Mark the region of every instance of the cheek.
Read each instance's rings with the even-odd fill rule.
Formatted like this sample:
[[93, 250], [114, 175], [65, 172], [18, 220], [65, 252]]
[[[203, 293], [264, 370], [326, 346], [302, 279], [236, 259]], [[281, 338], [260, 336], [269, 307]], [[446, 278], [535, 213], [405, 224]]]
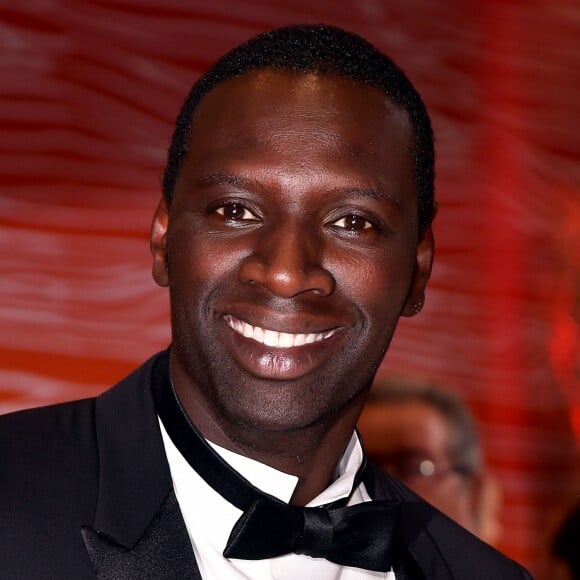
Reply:
[[216, 235], [195, 236], [177, 232], [168, 241], [168, 257], [170, 285], [178, 284], [185, 287], [188, 292], [195, 292], [205, 287], [211, 287], [235, 275], [243, 258], [248, 251], [235, 241], [225, 241]]
[[332, 273], [336, 280], [338, 289], [364, 312], [373, 318], [398, 318], [409, 289], [412, 276], [412, 264], [409, 259], [397, 254], [385, 255], [385, 252], [350, 252], [342, 255], [327, 266]]

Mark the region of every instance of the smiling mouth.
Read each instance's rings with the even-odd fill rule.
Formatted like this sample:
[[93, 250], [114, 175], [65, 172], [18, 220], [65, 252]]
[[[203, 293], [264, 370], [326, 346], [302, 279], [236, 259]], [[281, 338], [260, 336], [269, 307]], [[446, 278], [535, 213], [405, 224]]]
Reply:
[[236, 333], [264, 345], [275, 348], [290, 348], [323, 341], [335, 335], [338, 329], [335, 328], [316, 333], [286, 333], [251, 325], [230, 315], [224, 315], [224, 319], [227, 325]]

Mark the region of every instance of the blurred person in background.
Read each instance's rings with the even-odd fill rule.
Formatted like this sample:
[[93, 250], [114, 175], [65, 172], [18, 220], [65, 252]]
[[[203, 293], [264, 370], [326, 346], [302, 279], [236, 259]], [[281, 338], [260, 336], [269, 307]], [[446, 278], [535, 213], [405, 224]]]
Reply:
[[501, 503], [501, 490], [495, 478], [485, 471], [478, 433], [470, 412], [458, 396], [426, 380], [408, 377], [400, 377], [375, 381], [367, 404], [361, 415], [358, 426], [363, 438], [369, 458], [402, 481], [421, 496], [461, 525], [490, 544], [497, 544], [500, 535], [499, 510]]

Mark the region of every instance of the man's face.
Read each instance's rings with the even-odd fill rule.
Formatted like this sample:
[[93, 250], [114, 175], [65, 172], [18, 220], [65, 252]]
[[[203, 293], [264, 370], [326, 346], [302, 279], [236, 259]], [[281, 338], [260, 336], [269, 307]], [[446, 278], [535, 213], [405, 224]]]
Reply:
[[178, 393], [186, 392], [206, 418], [230, 432], [250, 428], [268, 431], [297, 430], [325, 420], [336, 421], [351, 399], [362, 396], [384, 355], [401, 313], [411, 314], [413, 304], [422, 299], [432, 260], [432, 238], [430, 232], [419, 241], [417, 231], [417, 203], [410, 154], [411, 131], [406, 115], [391, 105], [380, 91], [337, 77], [263, 70], [220, 84], [204, 98], [193, 119], [189, 152], [178, 177], [169, 211], [162, 202], [155, 217], [152, 233], [155, 280], [170, 287], [173, 341], [172, 370]]
[[378, 402], [366, 406], [361, 415], [358, 426], [365, 443], [366, 450], [370, 458], [384, 469], [394, 475], [421, 496], [460, 524], [474, 532], [478, 531], [479, 488], [477, 479], [460, 472], [453, 463], [448, 452], [451, 435], [450, 427], [445, 418], [434, 408], [421, 402], [404, 402], [382, 403]]

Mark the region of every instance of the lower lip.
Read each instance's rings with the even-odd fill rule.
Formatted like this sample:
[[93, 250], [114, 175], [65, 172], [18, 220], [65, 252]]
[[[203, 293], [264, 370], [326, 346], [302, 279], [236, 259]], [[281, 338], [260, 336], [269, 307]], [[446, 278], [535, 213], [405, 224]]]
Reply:
[[233, 357], [245, 370], [258, 378], [273, 380], [291, 380], [300, 378], [314, 371], [324, 363], [336, 349], [339, 340], [342, 333], [339, 332], [326, 339], [308, 344], [286, 348], [277, 348], [268, 346], [243, 336], [234, 331], [226, 325], [227, 342]]

